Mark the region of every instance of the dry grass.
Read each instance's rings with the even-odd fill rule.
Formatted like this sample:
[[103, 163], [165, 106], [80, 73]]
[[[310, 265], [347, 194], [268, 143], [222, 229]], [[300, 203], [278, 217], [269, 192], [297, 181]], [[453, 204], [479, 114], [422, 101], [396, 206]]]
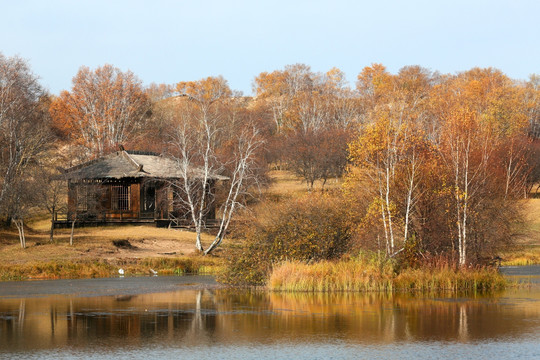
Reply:
[[435, 268], [415, 269], [407, 269], [396, 275], [391, 266], [362, 260], [330, 262], [321, 262], [309, 265], [296, 262], [286, 262], [275, 268], [272, 273], [268, 282], [268, 287], [272, 290], [293, 292], [298, 291], [323, 292], [334, 291], [381, 291], [386, 292], [401, 291], [439, 292], [444, 291], [489, 291], [503, 289], [506, 285], [506, 280], [494, 269], [483, 268], [479, 269], [462, 269], [458, 270], [443, 266]]
[[[271, 180], [271, 186], [265, 191], [264, 196], [272, 200], [278, 201], [303, 195], [310, 191], [305, 181], [291, 172], [283, 170], [274, 170], [269, 172], [269, 176]], [[324, 186], [324, 190], [328, 190], [340, 188], [343, 179], [329, 179]], [[314, 185], [313, 191], [320, 191], [322, 188], [322, 181], [316, 181]]]
[[540, 245], [540, 198], [529, 198], [531, 199], [522, 200], [523, 204], [523, 210], [525, 214], [525, 219], [527, 222], [527, 228], [528, 232], [524, 238], [523, 236], [522, 242], [527, 243], [531, 243], [535, 244]]
[[[150, 225], [142, 226], [116, 226], [79, 228], [75, 229], [74, 246], [69, 246], [69, 237], [71, 229], [55, 229], [54, 243], [49, 242], [48, 220], [39, 218], [29, 223], [32, 227], [26, 228], [27, 248], [21, 250], [17, 232], [13, 229], [0, 229], [0, 279], [5, 280], [33, 278], [75, 278], [98, 277], [116, 275], [119, 268], [124, 268], [127, 274], [150, 274], [150, 268], [163, 274], [198, 273], [215, 273], [221, 265], [221, 258], [203, 257], [197, 254], [194, 245], [196, 236], [192, 232], [154, 227]], [[121, 249], [112, 244], [114, 240], [127, 240], [134, 246], [130, 249]], [[212, 240], [212, 236], [203, 234], [203, 242], [208, 243]]]
[[503, 260], [502, 265], [509, 266], [529, 265], [540, 264], [540, 198], [530, 198], [532, 199], [522, 200], [523, 204], [523, 209], [525, 216], [526, 226], [524, 230], [524, 234], [517, 238], [515, 246], [499, 254]]
[[533, 265], [540, 264], [540, 245], [518, 245], [516, 248], [502, 254], [501, 258], [505, 259], [500, 263], [504, 266], [520, 266]]
[[388, 271], [379, 271], [372, 266], [351, 261], [343, 262], [327, 262], [326, 261], [308, 265], [296, 262], [286, 262], [275, 268], [271, 273], [268, 285], [271, 290], [286, 291], [317, 291], [321, 292], [334, 291], [382, 291], [391, 290], [391, 278]]
[[185, 256], [187, 257], [130, 259], [103, 260], [99, 259], [65, 260], [28, 262], [12, 265], [0, 264], [0, 280], [48, 279], [67, 278], [89, 278], [118, 276], [118, 270], [123, 269], [126, 276], [153, 275], [155, 271], [160, 275], [205, 274], [214, 274], [221, 270], [222, 265], [220, 259], [200, 256]]
[[[54, 244], [49, 242], [48, 234], [30, 229], [26, 229], [27, 237], [27, 248], [23, 250], [19, 246], [18, 235], [14, 229], [0, 231], [0, 259], [3, 263], [11, 261], [22, 262], [34, 259], [51, 260], [77, 258], [89, 256], [107, 257], [109, 255], [116, 257], [124, 255], [139, 257], [150, 257], [153, 247], [151, 243], [166, 242], [171, 248], [163, 248], [167, 252], [175, 252], [180, 255], [187, 255], [195, 252], [194, 244], [195, 240], [194, 233], [183, 231], [157, 228], [150, 226], [112, 226], [110, 227], [92, 227], [75, 229], [74, 245], [70, 247], [69, 242], [70, 229], [59, 229], [55, 230]], [[138, 246], [139, 250], [132, 253], [119, 250], [112, 244], [112, 240], [129, 240], [133, 245]], [[207, 242], [211, 240], [210, 235], [204, 235], [203, 240]], [[143, 244], [148, 244], [148, 252]]]

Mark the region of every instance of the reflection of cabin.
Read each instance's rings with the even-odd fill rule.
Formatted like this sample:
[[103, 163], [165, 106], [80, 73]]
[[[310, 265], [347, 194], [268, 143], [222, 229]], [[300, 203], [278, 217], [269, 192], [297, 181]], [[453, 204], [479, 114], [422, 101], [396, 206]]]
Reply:
[[[181, 169], [175, 160], [155, 153], [121, 150], [92, 161], [67, 169], [61, 178], [68, 180], [68, 206], [67, 219], [63, 221], [57, 221], [56, 226], [66, 225], [74, 220], [80, 225], [116, 223], [155, 223], [159, 226], [171, 225], [189, 225], [189, 215], [179, 198], [178, 193], [173, 191], [171, 185], [181, 179]], [[215, 204], [212, 203], [211, 208], [207, 209], [206, 222], [210, 225], [215, 219]], [[222, 176], [213, 175], [208, 186], [210, 193], [214, 193], [216, 181], [228, 179]], [[193, 170], [193, 177], [197, 176], [197, 172]]]

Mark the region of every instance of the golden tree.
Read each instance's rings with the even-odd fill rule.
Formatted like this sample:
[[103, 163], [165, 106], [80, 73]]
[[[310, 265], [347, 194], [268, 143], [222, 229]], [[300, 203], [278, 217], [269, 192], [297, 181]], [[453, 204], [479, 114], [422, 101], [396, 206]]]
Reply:
[[71, 91], [64, 91], [53, 102], [50, 109], [56, 128], [68, 135], [71, 141], [82, 148], [85, 157], [98, 157], [110, 150], [133, 139], [143, 125], [150, 107], [150, 101], [142, 86], [141, 82], [131, 71], [123, 72], [119, 69], [107, 64], [92, 70], [87, 67], [81, 67], [73, 80], [73, 85]]

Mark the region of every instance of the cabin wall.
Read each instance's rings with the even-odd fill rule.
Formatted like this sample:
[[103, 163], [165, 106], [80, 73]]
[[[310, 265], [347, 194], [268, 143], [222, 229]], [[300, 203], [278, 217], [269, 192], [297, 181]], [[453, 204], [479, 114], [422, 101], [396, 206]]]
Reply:
[[140, 218], [140, 212], [141, 206], [140, 207], [141, 196], [140, 198], [141, 190], [141, 184], [139, 183], [135, 183], [131, 184], [131, 210], [132, 214], [138, 218]]
[[[68, 219], [72, 221], [75, 217], [79, 220], [102, 221], [113, 220], [117, 221], [140, 218], [140, 183], [135, 179], [129, 179], [125, 180], [87, 181], [82, 181], [77, 183], [71, 182], [68, 185]], [[81, 205], [81, 199], [87, 203]], [[86, 192], [86, 199], [82, 194]]]
[[[151, 180], [152, 185], [155, 189], [155, 205], [153, 211], [141, 212], [143, 208], [141, 201], [144, 201], [144, 181], [150, 181], [142, 179], [132, 179], [106, 180], [84, 180], [77, 182], [68, 181], [68, 217], [70, 221], [74, 220], [104, 222], [110, 221], [114, 222], [142, 220], [162, 220], [175, 219], [191, 222], [191, 215], [181, 204], [180, 194], [173, 192], [168, 183], [160, 180]], [[207, 211], [206, 220], [216, 219], [216, 212], [215, 203], [212, 203]], [[215, 196], [216, 185], [213, 180], [207, 188], [209, 199]], [[81, 199], [87, 203], [80, 205]], [[125, 190], [129, 189], [128, 195]]]
[[[136, 182], [133, 182], [129, 181], [112, 181], [102, 185], [109, 194], [106, 202], [107, 204], [104, 209], [105, 211], [105, 220], [140, 219], [140, 184]], [[118, 188], [126, 187], [128, 192], [127, 197], [123, 204], [128, 204], [127, 209], [119, 205], [120, 200], [118, 199], [118, 195], [114, 192], [118, 192]]]

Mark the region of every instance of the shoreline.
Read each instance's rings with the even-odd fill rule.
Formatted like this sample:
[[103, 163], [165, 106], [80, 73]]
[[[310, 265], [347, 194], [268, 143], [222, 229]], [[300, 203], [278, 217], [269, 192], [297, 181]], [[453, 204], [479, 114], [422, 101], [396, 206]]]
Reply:
[[0, 300], [4, 299], [57, 296], [91, 297], [108, 296], [132, 296], [144, 294], [172, 292], [182, 290], [195, 290], [224, 288], [228, 286], [217, 283], [213, 275], [181, 275], [179, 276], [145, 276], [75, 279], [32, 280], [24, 281], [6, 281], [0, 283]]
[[[114, 296], [118, 297], [157, 293], [163, 293], [187, 290], [222, 289], [231, 287], [217, 282], [214, 275], [187, 274], [183, 275], [140, 276], [68, 279], [41, 279], [17, 281], [0, 281], [0, 299], [28, 298], [61, 296], [84, 297]], [[500, 268], [500, 273], [507, 279], [527, 277], [529, 285], [540, 286], [540, 265], [527, 266], [506, 266]], [[281, 292], [278, 290], [273, 290], [267, 287], [265, 290]], [[261, 289], [256, 285], [254, 288]]]

